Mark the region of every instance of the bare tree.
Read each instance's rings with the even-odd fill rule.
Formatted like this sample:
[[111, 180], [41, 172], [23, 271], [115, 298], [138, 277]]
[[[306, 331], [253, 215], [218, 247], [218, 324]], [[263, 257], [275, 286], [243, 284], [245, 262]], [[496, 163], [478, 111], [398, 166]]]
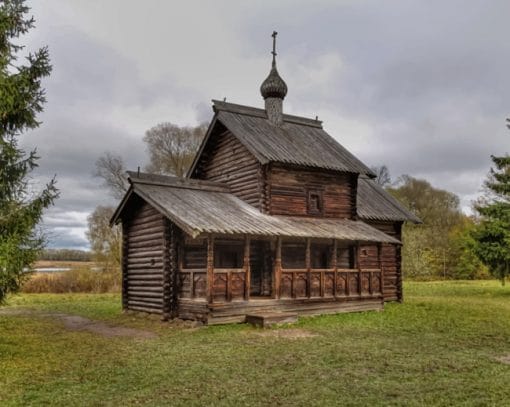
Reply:
[[382, 166], [377, 166], [371, 167], [371, 170], [376, 174], [376, 178], [374, 180], [376, 183], [382, 187], [390, 186], [392, 182], [390, 174], [388, 169], [386, 165], [380, 165]]
[[195, 127], [180, 127], [171, 123], [166, 122], [159, 124], [147, 131], [143, 139], [146, 144], [150, 157], [150, 164], [145, 167], [146, 171], [154, 173], [173, 175], [179, 177], [183, 177], [191, 165], [198, 149], [207, 129], [207, 124], [202, 124]]
[[117, 225], [110, 227], [109, 221], [114, 212], [114, 207], [99, 206], [87, 217], [88, 225], [88, 230], [86, 234], [89, 240], [94, 260], [103, 265], [106, 270], [112, 267], [118, 267], [120, 263], [120, 254], [121, 228]]
[[102, 156], [97, 159], [95, 166], [94, 176], [102, 178], [104, 186], [108, 188], [112, 196], [117, 199], [121, 199], [124, 195], [129, 185], [126, 176], [126, 169], [122, 157], [118, 155], [115, 155], [109, 152], [105, 152]]

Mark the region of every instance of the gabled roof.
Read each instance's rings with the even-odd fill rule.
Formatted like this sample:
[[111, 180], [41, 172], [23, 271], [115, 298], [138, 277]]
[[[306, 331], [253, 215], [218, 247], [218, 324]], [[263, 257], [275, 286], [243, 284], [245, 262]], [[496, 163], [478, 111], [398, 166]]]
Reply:
[[257, 159], [262, 164], [273, 162], [347, 172], [364, 174], [370, 177], [374, 176], [373, 172], [359, 160], [323, 130], [321, 121], [284, 114], [283, 119], [283, 125], [279, 127], [273, 125], [268, 119], [265, 110], [246, 106], [213, 100], [214, 117], [208, 132], [189, 172], [190, 176], [193, 172], [217, 122], [223, 124]]
[[271, 236], [323, 238], [367, 242], [383, 242], [399, 244], [398, 240], [362, 222], [344, 219], [310, 218], [266, 215], [233, 195], [221, 184], [159, 176], [155, 178], [146, 174], [129, 173], [130, 189], [112, 218], [112, 222], [118, 221], [125, 205], [133, 194], [138, 195], [191, 236], [195, 237], [205, 233], [243, 234]]
[[409, 221], [415, 223], [423, 223], [420, 219], [403, 205], [395, 198], [375, 182], [365, 177], [358, 177], [357, 200], [357, 211], [358, 215], [361, 219], [368, 220], [397, 221]]

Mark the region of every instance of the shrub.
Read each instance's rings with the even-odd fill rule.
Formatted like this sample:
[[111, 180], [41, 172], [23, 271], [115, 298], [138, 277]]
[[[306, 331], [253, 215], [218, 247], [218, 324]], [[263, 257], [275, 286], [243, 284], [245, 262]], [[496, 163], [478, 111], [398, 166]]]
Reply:
[[26, 293], [93, 293], [120, 292], [121, 288], [121, 274], [119, 269], [96, 271], [86, 268], [78, 268], [67, 271], [50, 273], [35, 273], [23, 284], [22, 291]]

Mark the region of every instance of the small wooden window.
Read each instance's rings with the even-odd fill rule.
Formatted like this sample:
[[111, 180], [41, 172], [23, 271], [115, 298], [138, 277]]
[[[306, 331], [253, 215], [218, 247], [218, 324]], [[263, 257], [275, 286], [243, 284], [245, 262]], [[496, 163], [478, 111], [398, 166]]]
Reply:
[[323, 213], [323, 196], [322, 191], [316, 190], [309, 190], [308, 193], [308, 214], [315, 215], [322, 215]]

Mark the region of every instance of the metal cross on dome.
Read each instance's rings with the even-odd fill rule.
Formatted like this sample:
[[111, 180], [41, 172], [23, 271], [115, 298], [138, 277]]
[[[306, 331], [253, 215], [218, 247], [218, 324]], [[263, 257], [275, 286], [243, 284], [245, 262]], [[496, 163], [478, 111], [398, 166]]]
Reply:
[[273, 49], [271, 53], [272, 53], [273, 57], [273, 63], [275, 63], [276, 50], [276, 40], [277, 32], [275, 31], [274, 30], [272, 34], [273, 40]]

